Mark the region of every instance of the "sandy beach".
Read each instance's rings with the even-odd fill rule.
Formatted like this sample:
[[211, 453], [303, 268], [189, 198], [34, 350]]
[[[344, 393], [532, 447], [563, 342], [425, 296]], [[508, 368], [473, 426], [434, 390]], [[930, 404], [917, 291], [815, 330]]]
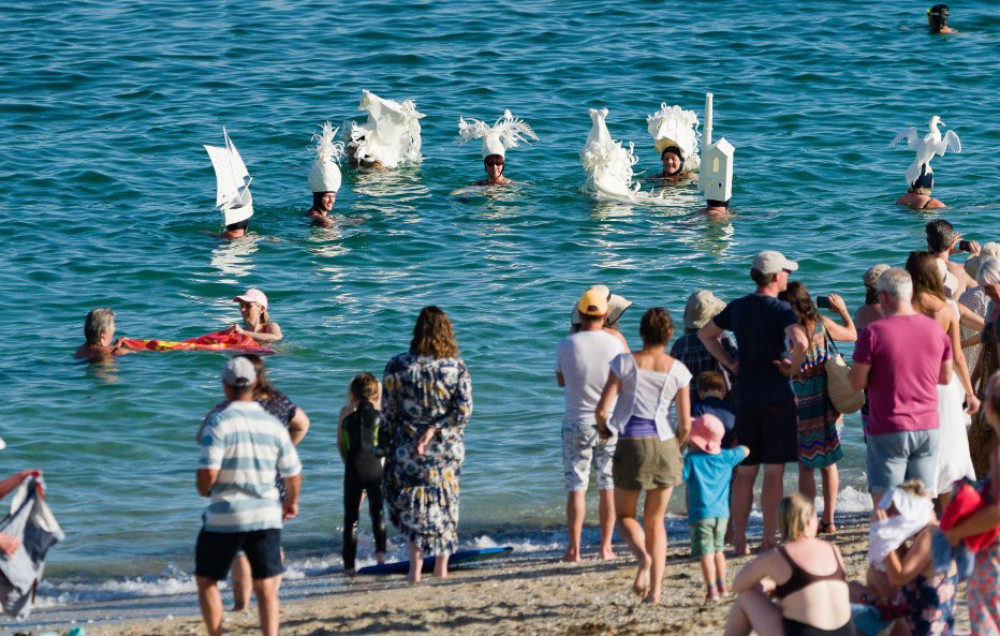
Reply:
[[[559, 563], [557, 553], [548, 552], [500, 559], [469, 569], [457, 570], [443, 582], [428, 578], [421, 585], [408, 585], [400, 575], [389, 578], [359, 576], [346, 585], [333, 588], [313, 578], [289, 586], [297, 591], [283, 591], [282, 634], [301, 636], [384, 633], [496, 634], [500, 633], [585, 635], [610, 634], [721, 634], [732, 598], [717, 605], [705, 605], [703, 586], [697, 560], [690, 558], [687, 537], [674, 536], [669, 551], [662, 604], [647, 607], [629, 592], [635, 568], [623, 545], [615, 545], [621, 558], [607, 563], [591, 557], [578, 564]], [[112, 608], [85, 626], [89, 636], [190, 636], [204, 633], [193, 593], [172, 598], [183, 610], [168, 615], [165, 611], [154, 618], [121, 620]], [[857, 515], [849, 520], [839, 518], [840, 528], [835, 540], [843, 552], [849, 579], [862, 580], [866, 566], [867, 521]], [[257, 633], [256, 610], [251, 613], [226, 613], [226, 632], [233, 634]], [[729, 580], [750, 557], [746, 557], [729, 560]], [[961, 624], [968, 624], [964, 603], [958, 611]], [[46, 627], [64, 634], [72, 625]], [[342, 580], [342, 573], [326, 575]], [[153, 601], [150, 615], [158, 614]], [[125, 609], [135, 601], [123, 603]]]

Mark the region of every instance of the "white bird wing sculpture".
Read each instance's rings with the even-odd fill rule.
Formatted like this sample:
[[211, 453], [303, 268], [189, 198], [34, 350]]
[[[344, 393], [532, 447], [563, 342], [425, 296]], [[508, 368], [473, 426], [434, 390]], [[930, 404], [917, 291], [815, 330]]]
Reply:
[[930, 120], [928, 124], [929, 132], [920, 139], [915, 127], [911, 127], [898, 134], [889, 145], [890, 149], [906, 138], [907, 142], [907, 149], [915, 151], [915, 160], [908, 167], [906, 173], [907, 184], [911, 186], [920, 178], [921, 174], [934, 174], [930, 164], [934, 156], [944, 156], [945, 152], [949, 149], [956, 153], [961, 152], [961, 143], [957, 134], [950, 129], [942, 136], [937, 126], [944, 124], [936, 114]]
[[406, 162], [415, 163], [421, 161], [421, 128], [418, 120], [426, 115], [417, 111], [413, 102], [408, 100], [401, 103], [379, 97], [365, 89], [358, 109], [367, 111], [369, 119], [362, 125], [354, 124], [350, 127], [351, 144], [355, 149], [355, 156], [360, 160], [380, 162], [386, 168], [393, 169]]
[[607, 128], [606, 119], [608, 112], [607, 108], [589, 110], [592, 126], [584, 147], [581, 152], [581, 158], [587, 177], [585, 189], [595, 194], [621, 199], [634, 200], [634, 196], [638, 191], [641, 185], [632, 183], [633, 167], [638, 160], [634, 155], [634, 146], [631, 142], [626, 150], [621, 143], [613, 140]]

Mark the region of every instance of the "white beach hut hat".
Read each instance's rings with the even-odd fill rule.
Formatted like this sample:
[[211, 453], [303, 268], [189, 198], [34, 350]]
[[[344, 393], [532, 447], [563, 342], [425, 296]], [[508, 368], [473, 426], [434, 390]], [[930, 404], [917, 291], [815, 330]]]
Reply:
[[537, 140], [537, 136], [528, 124], [522, 120], [514, 118], [509, 110], [505, 110], [503, 116], [497, 120], [493, 126], [489, 126], [480, 120], [459, 118], [459, 127], [460, 143], [464, 143], [473, 139], [483, 139], [482, 148], [482, 155], [484, 159], [491, 155], [499, 155], [505, 157], [506, 149], [515, 147], [522, 141], [527, 143], [528, 139]]
[[338, 192], [342, 182], [341, 172], [338, 164], [340, 158], [344, 153], [344, 146], [342, 142], [335, 142], [334, 137], [337, 131], [332, 126], [330, 122], [324, 122], [321, 133], [313, 135], [313, 139], [317, 142], [315, 149], [316, 156], [311, 167], [309, 175], [309, 186], [312, 192]]

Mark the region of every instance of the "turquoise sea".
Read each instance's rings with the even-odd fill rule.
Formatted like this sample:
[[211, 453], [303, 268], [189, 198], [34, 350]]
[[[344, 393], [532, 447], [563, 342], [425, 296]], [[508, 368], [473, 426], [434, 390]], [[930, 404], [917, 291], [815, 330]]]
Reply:
[[[342, 466], [334, 451], [335, 417], [353, 373], [380, 370], [392, 355], [405, 349], [419, 308], [437, 303], [451, 315], [474, 382], [475, 414], [467, 429], [461, 531], [464, 544], [513, 543], [525, 549], [555, 549], [563, 539], [564, 505], [559, 434], [563, 399], [552, 372], [555, 345], [567, 332], [570, 308], [586, 286], [602, 282], [636, 303], [623, 318], [623, 332], [636, 345], [638, 320], [646, 307], [667, 306], [679, 321], [689, 292], [708, 287], [727, 300], [750, 291], [749, 262], [761, 248], [779, 249], [802, 264], [797, 276], [815, 293], [841, 293], [854, 311], [863, 298], [862, 273], [875, 262], [901, 263], [910, 249], [922, 249], [925, 221], [942, 216], [980, 243], [998, 238], [1000, 101], [997, 91], [1000, 17], [993, 2], [973, 0], [952, 7], [953, 36], [929, 36], [921, 2], [815, 2], [498, 1], [222, 2], [9, 0], [0, 23], [0, 302], [6, 335], [0, 356], [2, 473], [33, 467], [44, 469], [50, 502], [68, 537], [51, 552], [41, 603], [51, 605], [187, 590], [203, 503], [194, 490], [195, 429], [221, 395], [217, 374], [225, 356], [211, 353], [138, 354], [101, 369], [73, 360], [87, 310], [104, 305], [116, 310], [119, 336], [179, 340], [219, 329], [240, 318], [232, 297], [253, 284], [265, 290], [286, 337], [268, 363], [274, 382], [310, 415], [313, 427], [299, 449], [306, 467], [301, 515], [285, 529], [291, 568], [303, 577], [339, 567]], [[608, 107], [611, 135], [636, 144], [639, 172], [659, 171], [644, 119], [664, 102], [703, 112], [705, 92], [715, 95], [714, 135], [736, 146], [733, 221], [714, 225], [691, 213], [702, 203], [692, 187], [672, 193], [677, 206], [655, 208], [596, 202], [579, 191], [585, 177], [578, 157], [590, 127], [588, 107]], [[384, 175], [345, 174], [334, 229], [312, 228], [301, 217], [309, 202], [310, 137], [322, 122], [355, 119], [362, 88], [391, 99], [412, 99], [423, 113], [423, 164]], [[936, 196], [953, 206], [937, 216], [894, 207], [912, 153], [886, 147], [897, 132], [937, 114], [962, 137], [963, 152], [935, 159]], [[509, 152], [505, 174], [521, 183], [499, 194], [451, 193], [483, 176], [478, 144], [456, 145], [459, 116], [493, 121], [507, 108], [533, 126], [541, 140]], [[252, 173], [256, 212], [247, 239], [218, 241], [213, 171], [202, 144], [220, 144], [225, 125]], [[858, 417], [846, 418], [842, 508], [864, 505], [864, 479]], [[683, 512], [682, 490], [670, 510]]]

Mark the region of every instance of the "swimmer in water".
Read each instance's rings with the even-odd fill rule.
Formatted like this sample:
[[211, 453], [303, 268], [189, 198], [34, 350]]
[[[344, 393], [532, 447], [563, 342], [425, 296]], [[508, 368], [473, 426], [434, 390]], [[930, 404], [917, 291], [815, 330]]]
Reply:
[[935, 34], [948, 34], [957, 33], [957, 30], [947, 26], [947, 22], [950, 12], [948, 5], [942, 4], [938, 4], [927, 10], [928, 22], [930, 33]]
[[661, 157], [662, 172], [648, 178], [652, 180], [657, 180], [666, 185], [672, 185], [692, 181], [700, 168], [698, 117], [694, 111], [686, 110], [677, 105], [669, 106], [662, 102], [659, 111], [647, 116], [647, 129], [654, 142], [654, 147]]
[[525, 141], [529, 138], [535, 140], [539, 139], [529, 125], [522, 120], [514, 118], [509, 110], [491, 127], [480, 120], [459, 118], [460, 143], [475, 139], [483, 139], [482, 148], [482, 157], [487, 178], [476, 182], [475, 186], [496, 186], [507, 185], [514, 182], [503, 175], [506, 150], [517, 146], [519, 141]]
[[108, 360], [115, 356], [134, 352], [123, 347], [123, 338], [114, 339], [115, 327], [115, 319], [114, 312], [107, 308], [97, 308], [92, 310], [87, 314], [84, 325], [85, 343], [78, 348], [73, 357], [84, 358], [94, 361]]
[[351, 141], [347, 144], [346, 151], [348, 162], [350, 166], [357, 169], [361, 172], [387, 172], [388, 170], [381, 161], [364, 158], [360, 159], [357, 157], [359, 145], [365, 141], [366, 136], [362, 134], [356, 139]]
[[234, 324], [226, 329], [226, 333], [234, 333], [250, 336], [260, 343], [270, 343], [281, 339], [283, 335], [279, 325], [271, 321], [267, 311], [268, 305], [268, 300], [266, 296], [261, 290], [251, 287], [242, 295], [234, 297], [233, 301], [239, 303], [240, 311], [244, 325]]
[[920, 177], [912, 183], [906, 194], [897, 199], [895, 203], [898, 205], [904, 205], [914, 210], [946, 208], [947, 206], [941, 201], [931, 196], [931, 192], [934, 185], [933, 173], [927, 171], [927, 165], [922, 165]]
[[651, 176], [650, 179], [655, 179], [667, 183], [676, 183], [690, 181], [693, 177], [691, 172], [684, 170], [684, 158], [681, 150], [678, 146], [672, 145], [665, 148], [661, 154], [662, 172], [658, 174]]
[[220, 233], [219, 238], [226, 239], [236, 239], [245, 236], [249, 220], [246, 220], [231, 224], [225, 226], [224, 230]]
[[313, 195], [313, 205], [306, 213], [313, 225], [328, 227], [334, 223], [330, 215], [335, 204], [337, 194], [342, 182], [339, 160], [344, 153], [344, 144], [340, 142], [334, 142], [335, 131], [329, 122], [324, 122], [321, 134], [314, 134], [313, 139], [318, 142], [315, 149], [316, 155], [309, 174], [309, 185]]

